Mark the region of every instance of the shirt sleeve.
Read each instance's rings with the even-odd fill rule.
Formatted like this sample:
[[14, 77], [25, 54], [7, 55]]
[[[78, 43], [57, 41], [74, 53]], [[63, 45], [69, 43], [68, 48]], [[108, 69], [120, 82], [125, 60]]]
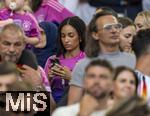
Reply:
[[40, 66], [39, 67], [40, 71], [43, 85], [44, 85], [45, 89], [49, 92], [51, 92], [50, 84], [48, 79], [43, 68]]
[[38, 37], [40, 39], [41, 34], [40, 33], [40, 28], [37, 21], [34, 16], [30, 13], [27, 13], [27, 14], [30, 18], [32, 25], [31, 23], [31, 27], [30, 30], [26, 32], [27, 36], [30, 37]]
[[84, 71], [84, 66], [82, 66], [82, 62], [79, 61], [76, 65], [72, 72], [72, 78], [70, 84], [70, 85], [74, 85], [79, 87], [83, 87]]
[[49, 57], [46, 62], [44, 69], [45, 72], [48, 77], [48, 72], [50, 65], [51, 67], [50, 57]]
[[0, 9], [0, 20], [5, 20], [9, 18], [9, 16], [7, 10], [8, 9]]

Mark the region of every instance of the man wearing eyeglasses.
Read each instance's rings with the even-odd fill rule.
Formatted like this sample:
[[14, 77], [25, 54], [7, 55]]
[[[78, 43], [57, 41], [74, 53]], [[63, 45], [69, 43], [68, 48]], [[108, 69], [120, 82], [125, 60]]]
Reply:
[[83, 73], [84, 75], [85, 68], [92, 59], [104, 59], [110, 62], [113, 66], [114, 67], [122, 66], [126, 66], [132, 68], [132, 69], [135, 68], [135, 64], [136, 60], [134, 55], [120, 51], [119, 47], [120, 37], [119, 39], [120, 32], [122, 28], [121, 24], [118, 23], [117, 17], [112, 14], [112, 13], [104, 11], [102, 11], [94, 16], [89, 25], [88, 30], [88, 36], [85, 50], [87, 57], [78, 62], [78, 63], [74, 69], [72, 74], [72, 78], [69, 93], [68, 104], [71, 104], [76, 102], [79, 101], [83, 93], [84, 88], [83, 90], [84, 85], [83, 82], [84, 78]]

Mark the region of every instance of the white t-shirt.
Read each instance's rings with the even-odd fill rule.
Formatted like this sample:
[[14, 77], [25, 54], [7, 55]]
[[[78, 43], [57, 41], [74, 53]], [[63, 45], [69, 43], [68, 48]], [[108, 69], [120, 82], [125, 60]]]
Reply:
[[[54, 116], [77, 116], [79, 112], [80, 104], [78, 103], [75, 104], [63, 107], [61, 107], [55, 110], [53, 114], [51, 115]], [[98, 111], [91, 114], [91, 116], [105, 116], [107, 110], [101, 110], [103, 111]]]

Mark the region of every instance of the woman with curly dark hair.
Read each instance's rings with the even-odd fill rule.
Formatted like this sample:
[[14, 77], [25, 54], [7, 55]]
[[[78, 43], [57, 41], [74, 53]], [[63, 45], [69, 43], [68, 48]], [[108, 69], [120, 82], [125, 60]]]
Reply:
[[85, 38], [86, 28], [85, 24], [80, 18], [76, 17], [71, 17], [66, 19], [60, 24], [58, 32], [58, 38], [59, 50], [57, 55], [55, 56], [49, 57], [45, 66], [45, 71], [49, 78], [52, 90], [52, 93], [54, 98], [56, 102], [60, 101], [61, 98], [64, 92], [64, 88], [68, 87], [69, 86], [68, 83], [71, 78], [71, 72], [73, 69], [76, 63], [81, 59], [85, 57], [84, 49], [85, 43]]

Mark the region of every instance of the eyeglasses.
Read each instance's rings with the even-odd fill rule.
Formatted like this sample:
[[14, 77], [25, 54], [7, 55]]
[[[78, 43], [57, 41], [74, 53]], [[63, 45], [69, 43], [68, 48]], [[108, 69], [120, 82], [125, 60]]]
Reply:
[[117, 31], [118, 30], [122, 29], [122, 24], [118, 23], [116, 24], [106, 24], [102, 27], [104, 28], [97, 29], [99, 30], [104, 29], [102, 30], [111, 31], [114, 27]]

